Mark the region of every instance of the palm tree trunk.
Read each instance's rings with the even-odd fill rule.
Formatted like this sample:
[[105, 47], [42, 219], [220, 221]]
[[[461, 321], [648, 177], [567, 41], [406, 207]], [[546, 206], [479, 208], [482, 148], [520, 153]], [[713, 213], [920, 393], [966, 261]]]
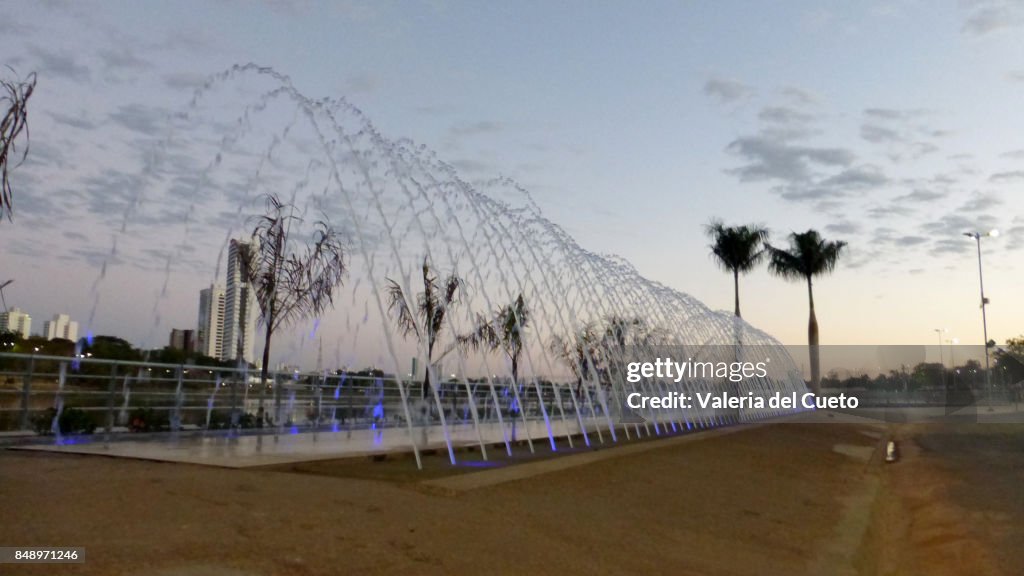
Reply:
[[425, 400], [427, 398], [428, 390], [430, 386], [430, 373], [432, 358], [433, 342], [432, 339], [428, 342], [428, 347], [427, 362], [425, 368], [425, 375], [421, 392], [421, 400]]
[[[270, 360], [270, 335], [274, 332], [269, 322], [267, 321], [263, 339], [263, 365], [260, 369], [260, 385], [262, 389], [266, 389], [266, 378], [269, 372]], [[281, 395], [277, 386], [273, 386], [273, 405], [274, 423], [281, 417]]]
[[819, 337], [819, 331], [815, 313], [812, 286], [812, 281], [808, 277], [808, 288], [810, 309], [808, 331], [809, 350], [811, 374], [811, 391], [816, 395], [820, 394], [820, 360]]
[[739, 284], [738, 280], [739, 272], [738, 270], [734, 269], [734, 283], [735, 305], [735, 317], [741, 317], [740, 309], [739, 288]]

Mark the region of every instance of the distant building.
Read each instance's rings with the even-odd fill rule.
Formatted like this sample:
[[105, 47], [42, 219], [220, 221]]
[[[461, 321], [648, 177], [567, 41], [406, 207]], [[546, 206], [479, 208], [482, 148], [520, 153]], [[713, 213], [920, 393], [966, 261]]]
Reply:
[[200, 291], [198, 323], [196, 333], [196, 351], [203, 355], [218, 359], [224, 359], [225, 325], [225, 288], [220, 285], [213, 285]]
[[259, 313], [252, 289], [247, 280], [248, 274], [244, 268], [245, 264], [242, 253], [250, 249], [251, 244], [232, 239], [229, 246], [225, 299], [224, 332], [224, 340], [221, 360], [237, 360], [241, 349], [243, 361], [253, 361], [254, 357], [253, 352], [256, 320]]
[[27, 338], [30, 336], [31, 324], [31, 316], [16, 307], [0, 314], [0, 330], [9, 331], [17, 333], [23, 338]]
[[43, 335], [49, 340], [60, 338], [72, 341], [77, 341], [78, 337], [78, 322], [70, 320], [69, 316], [65, 314], [55, 314], [52, 319], [44, 322]]
[[173, 349], [180, 350], [190, 353], [195, 351], [195, 331], [190, 329], [172, 329], [170, 334], [169, 343], [169, 347]]

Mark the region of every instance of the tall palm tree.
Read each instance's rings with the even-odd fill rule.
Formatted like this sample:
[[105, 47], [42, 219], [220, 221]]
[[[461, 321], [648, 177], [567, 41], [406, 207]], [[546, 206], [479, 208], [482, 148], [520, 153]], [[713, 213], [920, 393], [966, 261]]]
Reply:
[[412, 304], [398, 283], [388, 277], [387, 297], [389, 301], [389, 311], [396, 314], [396, 323], [404, 338], [413, 333], [422, 344], [424, 337], [427, 349], [426, 368], [420, 398], [426, 398], [430, 383], [430, 367], [433, 361], [433, 353], [445, 324], [446, 313], [458, 303], [458, 296], [464, 285], [464, 281], [452, 273], [442, 281], [431, 268], [425, 256], [422, 266], [423, 291], [416, 296], [415, 305]]
[[706, 226], [705, 230], [707, 235], [712, 241], [709, 247], [715, 260], [722, 269], [732, 272], [734, 277], [735, 311], [735, 316], [740, 318], [739, 275], [750, 271], [762, 260], [765, 254], [765, 247], [769, 237], [768, 231], [763, 227], [754, 225], [734, 226], [726, 226], [719, 220], [714, 220]]
[[802, 233], [792, 233], [789, 237], [789, 250], [766, 246], [770, 254], [769, 270], [782, 278], [795, 281], [806, 280], [808, 291], [810, 309], [808, 333], [812, 391], [816, 394], [820, 392], [820, 376], [819, 331], [815, 313], [812, 284], [813, 277], [830, 273], [834, 270], [841, 253], [847, 244], [842, 241], [825, 241], [818, 232], [812, 229]]

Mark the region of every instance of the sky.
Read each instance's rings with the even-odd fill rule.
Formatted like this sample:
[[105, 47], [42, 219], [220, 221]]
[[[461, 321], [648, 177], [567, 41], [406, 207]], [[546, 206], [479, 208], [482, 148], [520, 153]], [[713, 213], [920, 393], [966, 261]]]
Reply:
[[[163, 346], [170, 328], [194, 326], [200, 290], [213, 273], [191, 274], [187, 263], [208, 267], [223, 256], [200, 246], [173, 186], [146, 191], [147, 217], [136, 211], [157, 134], [165, 134], [168, 115], [188, 113], [191, 94], [208, 77], [238, 64], [257, 63], [284, 73], [308, 97], [346, 97], [390, 139], [409, 139], [433, 151], [468, 180], [507, 176], [526, 188], [546, 215], [592, 252], [622, 255], [643, 275], [694, 296], [713, 309], [732, 310], [732, 279], [711, 261], [703, 228], [712, 219], [768, 226], [774, 245], [785, 245], [787, 234], [812, 228], [849, 245], [833, 275], [815, 281], [815, 300], [822, 344], [933, 344], [939, 327], [966, 344], [982, 342], [976, 245], [962, 232], [998, 228], [1000, 236], [982, 239], [989, 337], [1000, 342], [1024, 332], [1024, 307], [1018, 305], [1024, 274], [1017, 265], [1024, 251], [1024, 113], [1024, 2], [1016, 0], [853, 2], [482, 2], [425, 1], [221, 2], [7, 2], [0, 28], [0, 65], [39, 77], [30, 107], [31, 147], [28, 160], [11, 174], [16, 191], [14, 220], [0, 224], [2, 276], [16, 279], [4, 292], [7, 303], [31, 312], [36, 332], [53, 313], [66, 312], [92, 332], [120, 334], [139, 346]], [[762, 267], [741, 279], [743, 318], [787, 344], [806, 342], [806, 286], [773, 277]], [[118, 231], [122, 228], [180, 240], [172, 270], [165, 253], [154, 249], [149, 259], [127, 258], [116, 246]], [[212, 153], [182, 146], [163, 152], [185, 171], [209, 163]]]

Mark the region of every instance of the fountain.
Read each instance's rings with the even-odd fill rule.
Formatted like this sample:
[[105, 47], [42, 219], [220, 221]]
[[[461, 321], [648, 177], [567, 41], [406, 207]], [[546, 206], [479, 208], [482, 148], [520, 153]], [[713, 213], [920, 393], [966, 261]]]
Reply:
[[[261, 195], [273, 190], [295, 206], [307, 222], [325, 216], [348, 237], [348, 274], [334, 310], [294, 330], [291, 349], [274, 348], [299, 365], [305, 340], [314, 336], [334, 342], [350, 362], [383, 367], [385, 373], [364, 379], [321, 371], [307, 379], [297, 373], [273, 377], [275, 437], [287, 423], [295, 433], [327, 423], [328, 436], [368, 449], [412, 450], [419, 464], [422, 448], [443, 445], [454, 465], [458, 446], [477, 445], [486, 460], [488, 444], [503, 445], [507, 454], [520, 438], [535, 452], [535, 440], [556, 451], [561, 437], [571, 447], [666, 435], [777, 416], [779, 411], [724, 413], [701, 409], [662, 414], [651, 411], [626, 419], [622, 408], [628, 393], [660, 394], [710, 392], [722, 385], [706, 379], [628, 382], [622, 376], [627, 357], [656, 355], [668, 345], [678, 353], [703, 358], [773, 357], [772, 374], [743, 382], [736, 389], [758, 395], [805, 390], [801, 376], [788, 355], [780, 356], [776, 340], [730, 314], [712, 311], [690, 296], [645, 278], [622, 258], [591, 253], [545, 216], [529, 192], [507, 177], [471, 183], [424, 145], [384, 137], [362, 111], [345, 99], [311, 99], [296, 89], [288, 77], [268, 67], [244, 63], [213, 76], [195, 92], [186, 109], [168, 119], [167, 130], [146, 157], [135, 197], [130, 199], [94, 286], [91, 319], [97, 314], [109, 266], [138, 249], [136, 221], [147, 221], [168, 207], [161, 194], [173, 190], [183, 229], [175, 238], [145, 238], [146, 247], [167, 249], [163, 286], [153, 306], [154, 332], [158, 329], [171, 276], [182, 273], [192, 245], [220, 251], [216, 263], [195, 264], [216, 281], [229, 240], [247, 234], [247, 219], [259, 210]], [[385, 295], [389, 278], [410, 298], [423, 289], [416, 276], [423, 265], [441, 275], [455, 274], [464, 284], [436, 330], [440, 348], [431, 359], [425, 337], [402, 337]], [[522, 344], [514, 357], [458, 345], [458, 339], [522, 295], [529, 313], [512, 318]], [[171, 429], [180, 431], [189, 395], [182, 367], [178, 368]], [[577, 347], [585, 326], [596, 327], [598, 338], [571, 356], [554, 352], [556, 338]], [[228, 379], [243, 386], [242, 408], [248, 407], [251, 384], [245, 371]], [[420, 399], [422, 376], [406, 369], [416, 357], [432, 383]], [[220, 374], [205, 403], [207, 429], [217, 402]], [[313, 413], [303, 422], [295, 407], [307, 405]], [[203, 159], [197, 171], [188, 170], [194, 158]], [[232, 431], [239, 423], [232, 403]], [[281, 407], [282, 385], [289, 396]], [[287, 345], [289, 334], [274, 337]]]

